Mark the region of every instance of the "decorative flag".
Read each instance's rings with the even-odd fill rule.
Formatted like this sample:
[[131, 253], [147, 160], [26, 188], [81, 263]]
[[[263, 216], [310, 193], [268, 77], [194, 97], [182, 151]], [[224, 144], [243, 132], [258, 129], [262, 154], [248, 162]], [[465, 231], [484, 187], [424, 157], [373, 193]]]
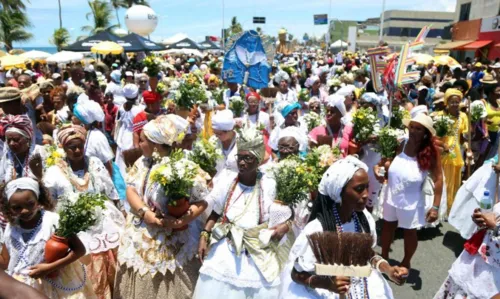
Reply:
[[378, 47], [374, 48], [368, 49], [367, 54], [370, 58], [370, 62], [371, 70], [370, 69], [373, 86], [376, 92], [381, 92], [384, 87], [381, 80], [380, 74], [383, 74], [386, 67], [387, 63], [384, 59], [384, 56], [390, 54], [390, 49], [387, 47]]

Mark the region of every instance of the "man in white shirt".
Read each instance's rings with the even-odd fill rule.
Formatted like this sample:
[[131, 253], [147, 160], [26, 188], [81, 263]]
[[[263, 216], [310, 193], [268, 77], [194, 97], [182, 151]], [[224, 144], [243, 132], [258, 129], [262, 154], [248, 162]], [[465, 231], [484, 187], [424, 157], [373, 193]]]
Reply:
[[123, 91], [121, 85], [121, 71], [117, 70], [113, 70], [110, 75], [111, 81], [107, 84], [106, 89], [104, 94], [111, 93], [113, 94], [114, 100], [113, 99], [114, 104], [120, 106], [124, 104], [126, 100], [125, 99], [123, 95]]

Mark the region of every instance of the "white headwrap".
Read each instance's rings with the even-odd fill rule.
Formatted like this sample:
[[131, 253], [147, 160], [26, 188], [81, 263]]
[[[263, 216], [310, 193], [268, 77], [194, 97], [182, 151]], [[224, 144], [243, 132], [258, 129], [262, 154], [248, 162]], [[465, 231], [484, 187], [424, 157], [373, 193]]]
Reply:
[[364, 169], [362, 170], [368, 171], [367, 165], [358, 159], [353, 156], [348, 156], [345, 158], [337, 161], [332, 165], [328, 169], [323, 176], [319, 186], [318, 190], [321, 194], [329, 196], [333, 200], [337, 203], [341, 203], [341, 193], [344, 187], [359, 169]]
[[290, 76], [284, 71], [280, 70], [276, 75], [275, 74], [274, 81], [279, 84], [283, 81], [288, 81], [286, 82], [290, 83]]
[[175, 143], [181, 143], [185, 135], [185, 131], [187, 127], [182, 128], [182, 123], [174, 121], [171, 115], [162, 115], [151, 121], [146, 124], [143, 129], [144, 134], [148, 140], [154, 143], [159, 144], [165, 144], [171, 146]]
[[84, 98], [82, 93], [79, 97], [77, 103], [74, 107], [74, 114], [79, 120], [85, 124], [91, 124], [95, 122], [103, 122], [105, 117], [104, 111], [98, 103], [92, 100], [88, 100], [88, 97]]
[[11, 181], [7, 184], [5, 188], [5, 192], [7, 200], [9, 200], [13, 194], [19, 190], [29, 190], [34, 192], [37, 198], [38, 198], [40, 194], [39, 187], [39, 183], [35, 180], [29, 177], [23, 177]]
[[233, 130], [235, 123], [235, 122], [232, 110], [225, 109], [227, 110], [218, 111], [212, 119], [212, 129], [217, 130], [225, 131], [229, 131]]
[[351, 96], [353, 95], [356, 88], [354, 85], [347, 85], [345, 86], [340, 88], [336, 93], [336, 95], [347, 96]]
[[330, 107], [335, 107], [339, 110], [343, 117], [344, 116], [348, 113], [347, 112], [346, 107], [344, 101], [345, 103], [345, 98], [336, 94], [334, 94], [327, 97], [327, 106]]
[[308, 139], [304, 132], [298, 127], [292, 126], [290, 126], [280, 130], [279, 135], [278, 141], [283, 138], [290, 137], [294, 138], [299, 144], [299, 152], [303, 152], [307, 150], [307, 147]]
[[428, 114], [428, 110], [427, 106], [423, 105], [418, 105], [411, 109], [410, 114], [412, 119], [416, 117], [418, 115], [422, 113]]
[[305, 85], [308, 88], [310, 88], [315, 82], [320, 80], [319, 76], [315, 75], [314, 75], [310, 77], [306, 80]]

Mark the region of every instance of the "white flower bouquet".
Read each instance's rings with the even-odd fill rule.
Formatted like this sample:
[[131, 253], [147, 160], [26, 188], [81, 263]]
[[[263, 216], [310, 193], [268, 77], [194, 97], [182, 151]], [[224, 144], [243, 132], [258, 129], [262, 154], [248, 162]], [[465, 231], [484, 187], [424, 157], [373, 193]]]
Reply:
[[229, 102], [230, 100], [229, 107], [232, 112], [233, 112], [235, 118], [236, 117], [241, 117], [242, 114], [245, 108], [245, 103], [240, 96], [232, 96], [234, 97], [230, 97]]
[[439, 115], [432, 118], [434, 123], [433, 125], [436, 131], [436, 135], [441, 138], [452, 135], [452, 128], [454, 124], [454, 120], [452, 120], [449, 116], [443, 115]]
[[321, 125], [322, 118], [316, 113], [312, 111], [311, 110], [308, 114], [304, 115], [303, 119], [306, 123], [308, 128], [308, 131], [310, 131], [319, 126], [320, 125]]
[[213, 177], [216, 172], [216, 164], [218, 159], [222, 157], [222, 153], [221, 149], [217, 145], [217, 139], [214, 135], [208, 140], [203, 138], [199, 138], [193, 145], [193, 147], [189, 155], [189, 159], [199, 165], [202, 169]]

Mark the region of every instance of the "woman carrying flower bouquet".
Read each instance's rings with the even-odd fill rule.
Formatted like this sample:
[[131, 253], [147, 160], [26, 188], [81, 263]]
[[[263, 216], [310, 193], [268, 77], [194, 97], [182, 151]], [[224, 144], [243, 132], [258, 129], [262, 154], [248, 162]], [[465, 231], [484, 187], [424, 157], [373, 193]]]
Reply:
[[242, 132], [238, 137], [237, 143], [238, 149], [238, 172], [226, 171], [224, 176], [227, 184], [216, 184], [207, 199], [213, 202], [213, 210], [205, 225], [205, 229], [201, 233], [198, 253], [200, 258], [203, 262], [193, 298], [206, 298], [208, 293], [212, 298], [277, 298], [279, 292], [280, 274], [291, 245], [290, 238], [282, 244], [278, 244], [282, 237], [290, 231], [287, 223], [279, 224], [272, 233], [272, 240], [267, 247], [261, 247], [261, 232], [267, 231], [269, 219], [270, 207], [275, 199], [276, 183], [272, 178], [259, 172], [258, 167], [264, 156], [265, 151], [263, 136], [253, 128]]
[[180, 144], [189, 125], [187, 121], [176, 115], [166, 115], [157, 118], [145, 125], [141, 133], [141, 140], [140, 144], [143, 154], [135, 163], [128, 175], [127, 199], [134, 214], [128, 214], [125, 230], [118, 253], [118, 259], [121, 266], [117, 274], [114, 298], [159, 298], [191, 298], [198, 275], [200, 264], [195, 257], [197, 251], [199, 235], [201, 231], [201, 222], [198, 218], [208, 205], [204, 199], [208, 193], [205, 178], [198, 175], [195, 179], [195, 184], [190, 191], [189, 203], [187, 212], [178, 219], [168, 214], [168, 204], [172, 199], [166, 196], [164, 188], [160, 183], [153, 179], [153, 175], [165, 162], [176, 158], [172, 154], [173, 148]]
[[309, 139], [311, 143], [311, 146], [317, 146], [325, 144], [333, 146], [331, 148], [339, 147], [344, 158], [348, 152], [349, 142], [353, 137], [352, 125], [349, 123], [345, 123], [342, 119], [346, 112], [346, 108], [344, 102], [344, 97], [335, 95], [328, 96], [326, 107], [326, 125], [322, 125], [315, 128], [309, 133]]
[[259, 94], [255, 92], [252, 92], [247, 94], [246, 98], [247, 108], [242, 119], [242, 126], [246, 128], [254, 127], [260, 130], [265, 130], [265, 134], [270, 134], [271, 131], [269, 114], [263, 111], [260, 111], [260, 104], [261, 98]]
[[[86, 193], [103, 194], [109, 199], [105, 203], [102, 220], [98, 226], [84, 232], [79, 233], [79, 237], [85, 246], [86, 254], [90, 255], [90, 263], [86, 263], [86, 270], [98, 298], [112, 298], [117, 259], [117, 251], [125, 224], [125, 220], [122, 213], [123, 208], [116, 190], [107, 169], [98, 158], [84, 156], [87, 132], [83, 127], [75, 125], [67, 125], [60, 128], [58, 140], [64, 151], [64, 155], [56, 160], [54, 166], [49, 167], [43, 175], [43, 181], [50, 193], [52, 198], [56, 200], [68, 193]], [[36, 173], [38, 177], [42, 176], [42, 170], [37, 168]]]
[[343, 294], [350, 298], [393, 298], [392, 290], [381, 274], [386, 274], [391, 280], [398, 284], [403, 283], [403, 276], [408, 274], [407, 269], [392, 266], [379, 256], [374, 256], [369, 262], [373, 269], [370, 276], [366, 278], [333, 277], [314, 275], [316, 259], [307, 236], [319, 232], [347, 232], [372, 234], [374, 248], [376, 244], [376, 231], [374, 219], [365, 208], [368, 197], [368, 184], [367, 166], [351, 155], [332, 164], [324, 175], [319, 186], [319, 196], [314, 205], [310, 221], [306, 226], [293, 245], [287, 264], [282, 276], [283, 282], [279, 298], [287, 299], [302, 298], [340, 298], [339, 294]]
[[[434, 143], [433, 138], [436, 132], [431, 118], [424, 114], [418, 114], [415, 118], [402, 120], [409, 131], [409, 138], [400, 145], [397, 151], [397, 155], [388, 168], [388, 176], [383, 208], [383, 217], [384, 221], [382, 233], [382, 257], [388, 260], [391, 245], [396, 228], [402, 228], [404, 232], [404, 257], [400, 265], [410, 270], [411, 264], [411, 259], [415, 252], [418, 244], [417, 233], [417, 228], [423, 227], [427, 222], [432, 223], [438, 219], [438, 213], [440, 209], [443, 189], [443, 181], [441, 163], [439, 152]], [[425, 214], [425, 194], [433, 191], [434, 197], [432, 208]], [[382, 184], [386, 176], [380, 176], [380, 167], [376, 165], [374, 169], [375, 174]]]
[[[451, 129], [451, 135], [444, 138], [445, 148], [441, 161], [443, 168], [446, 181], [447, 202], [448, 212], [450, 211], [456, 194], [462, 182], [462, 167], [465, 165], [460, 147], [464, 142], [463, 134], [468, 133], [469, 123], [467, 115], [459, 110], [459, 105], [463, 97], [463, 93], [456, 89], [451, 88], [446, 91], [444, 101], [445, 101], [446, 111], [438, 112], [437, 116], [449, 116], [454, 122]], [[474, 158], [469, 148], [466, 148], [466, 156], [468, 160]]]
[[[38, 181], [31, 178], [24, 177], [10, 181], [0, 193], [2, 203], [1, 207], [2, 211], [9, 221], [5, 234], [5, 238], [0, 259], [0, 264], [7, 266], [6, 270], [9, 275], [41, 292], [51, 299], [67, 298], [78, 299], [97, 298], [93, 290], [91, 282], [88, 278], [83, 265], [78, 261], [85, 253], [85, 247], [77, 236], [69, 238], [68, 244], [70, 249], [68, 255], [52, 263], [45, 263], [44, 258], [45, 246], [59, 223], [59, 215], [53, 212], [54, 204], [47, 190]], [[55, 278], [48, 278], [47, 275], [57, 271]]]

